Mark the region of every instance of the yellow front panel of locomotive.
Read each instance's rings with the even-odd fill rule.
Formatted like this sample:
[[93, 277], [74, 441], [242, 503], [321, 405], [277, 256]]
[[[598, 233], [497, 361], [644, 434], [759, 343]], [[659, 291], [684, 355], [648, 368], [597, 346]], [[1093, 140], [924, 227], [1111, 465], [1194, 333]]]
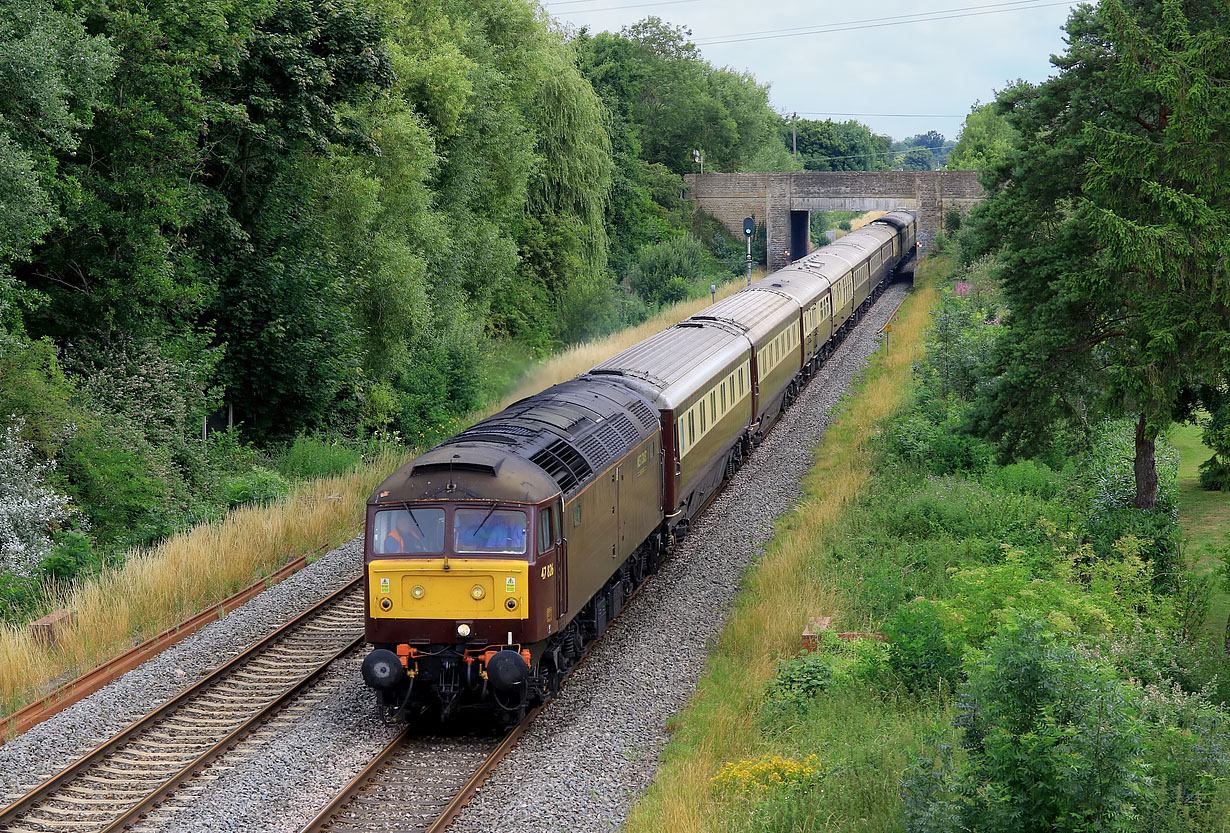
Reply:
[[528, 617], [528, 564], [523, 561], [449, 558], [445, 569], [445, 559], [383, 559], [369, 562], [369, 613], [374, 618], [431, 619], [495, 619], [522, 620]]

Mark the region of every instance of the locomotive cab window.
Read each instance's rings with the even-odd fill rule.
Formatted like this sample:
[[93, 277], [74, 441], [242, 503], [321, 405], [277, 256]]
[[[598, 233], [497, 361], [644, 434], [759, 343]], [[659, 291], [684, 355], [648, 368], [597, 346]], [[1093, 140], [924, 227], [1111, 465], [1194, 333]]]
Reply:
[[517, 510], [498, 510], [493, 509], [457, 509], [454, 514], [454, 550], [459, 553], [479, 553], [522, 554], [526, 553], [527, 521], [525, 512]]
[[539, 529], [538, 552], [541, 553], [550, 549], [554, 540], [553, 532], [552, 511], [550, 508], [544, 508], [539, 511]]
[[445, 516], [444, 510], [439, 508], [417, 508], [413, 509], [397, 509], [378, 511], [374, 515], [373, 548], [376, 553], [439, 554], [443, 552]]

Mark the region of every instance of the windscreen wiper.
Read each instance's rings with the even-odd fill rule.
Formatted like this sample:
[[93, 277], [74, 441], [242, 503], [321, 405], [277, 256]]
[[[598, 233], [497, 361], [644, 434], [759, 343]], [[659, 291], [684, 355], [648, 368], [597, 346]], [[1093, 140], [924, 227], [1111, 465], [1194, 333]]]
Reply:
[[480, 524], [475, 528], [474, 532], [475, 536], [480, 531], [487, 521], [496, 510], [498, 504], [493, 504], [491, 508], [484, 517]]

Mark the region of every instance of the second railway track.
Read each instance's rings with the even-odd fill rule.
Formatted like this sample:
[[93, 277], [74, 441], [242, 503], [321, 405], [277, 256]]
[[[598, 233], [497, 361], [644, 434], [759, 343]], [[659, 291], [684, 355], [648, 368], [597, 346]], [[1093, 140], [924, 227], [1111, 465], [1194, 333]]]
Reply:
[[361, 581], [356, 579], [268, 636], [0, 812], [0, 831], [7, 833], [89, 833], [127, 829], [171, 793], [282, 708], [309, 689], [331, 663], [363, 644], [363, 599]]

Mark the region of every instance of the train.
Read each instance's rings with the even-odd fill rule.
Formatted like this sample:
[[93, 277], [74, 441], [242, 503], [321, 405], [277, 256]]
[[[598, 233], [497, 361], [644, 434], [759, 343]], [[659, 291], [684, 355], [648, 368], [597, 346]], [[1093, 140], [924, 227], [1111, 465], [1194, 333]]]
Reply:
[[911, 269], [918, 245], [915, 213], [897, 209], [568, 380], [511, 405], [424, 453], [391, 474], [367, 501], [364, 549], [367, 654], [360, 671], [387, 720], [440, 720], [475, 708], [510, 724], [558, 692], [562, 680], [584, 651], [685, 537], [699, 512], [738, 468], [895, 275]]

